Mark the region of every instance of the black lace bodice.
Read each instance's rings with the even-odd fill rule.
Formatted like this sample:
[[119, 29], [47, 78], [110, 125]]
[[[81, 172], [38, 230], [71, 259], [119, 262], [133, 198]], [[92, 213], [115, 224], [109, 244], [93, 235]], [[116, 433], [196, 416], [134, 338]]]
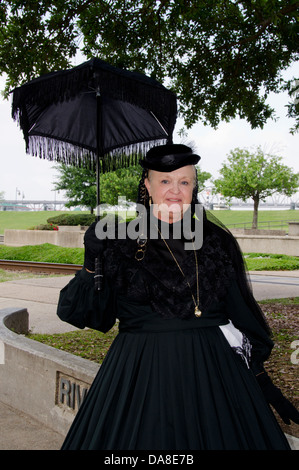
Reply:
[[[197, 287], [195, 259], [193, 250], [184, 250], [184, 240], [175, 240], [170, 238], [167, 242], [178, 261], [185, 276], [184, 278], [161, 238], [157, 240], [148, 240], [145, 258], [141, 261], [136, 261], [135, 256], [137, 248], [136, 240], [109, 240], [104, 259], [104, 272], [118, 293], [125, 296], [134, 301], [145, 303], [150, 303], [151, 307], [165, 318], [172, 318], [176, 317], [187, 318], [194, 316], [194, 302], [191, 295], [190, 288], [195, 299], [197, 298]], [[199, 307], [202, 311], [210, 306], [212, 302], [218, 302], [223, 299], [234, 275], [234, 270], [227, 251], [220, 237], [215, 233], [205, 234], [202, 247], [196, 253], [198, 264], [199, 290]]]

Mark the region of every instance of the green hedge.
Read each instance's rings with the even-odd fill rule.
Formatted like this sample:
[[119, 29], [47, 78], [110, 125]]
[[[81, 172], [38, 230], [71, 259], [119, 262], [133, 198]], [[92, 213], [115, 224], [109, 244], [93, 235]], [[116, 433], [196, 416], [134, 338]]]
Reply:
[[[96, 216], [93, 214], [63, 214], [57, 216], [51, 217], [47, 219], [48, 224], [54, 224], [60, 226], [67, 226], [65, 225], [72, 226], [89, 226], [96, 221]], [[115, 213], [110, 213], [111, 217], [113, 217], [117, 220], [122, 221], [122, 217], [120, 217]], [[105, 213], [104, 216], [109, 215], [109, 213]]]
[[96, 216], [92, 214], [62, 214], [60, 215], [48, 218], [47, 221], [50, 224], [54, 224], [62, 226], [68, 225], [71, 226], [88, 226], [92, 224], [96, 219]]
[[56, 224], [55, 225], [51, 223], [47, 223], [49, 224], [40, 224], [33, 228], [35, 230], [58, 230], [58, 228]]

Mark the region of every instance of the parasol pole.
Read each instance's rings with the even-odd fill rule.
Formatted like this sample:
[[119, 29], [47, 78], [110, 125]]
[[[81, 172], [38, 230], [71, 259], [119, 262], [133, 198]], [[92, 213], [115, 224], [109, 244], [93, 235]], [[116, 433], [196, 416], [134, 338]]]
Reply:
[[97, 120], [96, 129], [97, 134], [96, 139], [97, 150], [96, 163], [96, 189], [97, 193], [96, 198], [96, 202], [97, 206], [96, 211], [97, 211], [96, 216], [97, 221], [101, 220], [100, 219], [100, 160], [102, 156], [101, 148], [100, 143], [100, 134], [101, 132], [99, 130], [101, 125], [100, 104], [100, 100], [101, 102], [99, 87], [96, 93]]
[[[101, 134], [102, 134], [101, 117], [101, 100], [100, 89], [98, 86], [96, 93], [96, 120], [97, 118], [96, 127], [96, 143], [97, 147], [96, 156], [96, 202], [96, 222], [100, 221], [100, 161], [102, 157]], [[95, 289], [100, 291], [102, 287], [103, 274], [102, 265], [102, 258], [95, 258]]]

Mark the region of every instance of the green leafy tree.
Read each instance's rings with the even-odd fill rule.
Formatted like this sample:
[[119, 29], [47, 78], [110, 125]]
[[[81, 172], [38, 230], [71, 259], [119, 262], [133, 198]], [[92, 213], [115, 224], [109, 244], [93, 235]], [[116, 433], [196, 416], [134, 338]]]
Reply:
[[205, 188], [205, 184], [207, 180], [208, 180], [213, 176], [208, 172], [203, 171], [199, 168], [201, 167], [197, 167], [197, 172], [198, 188], [198, 192], [200, 192]]
[[259, 146], [255, 152], [245, 149], [241, 149], [237, 148], [231, 151], [227, 159], [229, 163], [224, 163], [220, 171], [221, 177], [214, 181], [215, 191], [220, 193], [225, 197], [235, 197], [244, 201], [249, 198], [253, 198], [254, 206], [252, 228], [257, 228], [258, 216], [258, 209], [260, 201], [273, 194], [278, 193], [290, 196], [295, 193], [299, 185], [299, 173], [293, 173], [292, 169], [281, 163], [282, 157], [271, 155], [264, 153]]
[[119, 169], [113, 172], [104, 173], [100, 178], [101, 194], [101, 203], [105, 204], [118, 205], [118, 197], [123, 197], [129, 202], [136, 202], [137, 198], [138, 188], [139, 181], [141, 176], [141, 167], [138, 165], [126, 168]]
[[66, 205], [68, 207], [84, 206], [89, 208], [91, 213], [93, 214], [96, 203], [96, 176], [95, 171], [88, 168], [84, 168], [75, 166], [70, 166], [63, 164], [55, 165], [56, 170], [58, 170], [58, 180], [54, 184], [55, 190], [61, 190], [65, 191], [66, 196], [69, 201]]
[[297, 118], [295, 129], [299, 126], [299, 103], [294, 101], [295, 80], [283, 81], [281, 74], [291, 63], [298, 60], [298, 18], [299, 2], [295, 0], [212, 0], [208, 2], [204, 0], [81, 0], [53, 0], [2, 0], [0, 4], [0, 72], [7, 74], [6, 95], [14, 87], [42, 73], [68, 67], [79, 50], [87, 57], [96, 56], [108, 61], [113, 65], [145, 72], [173, 88], [177, 94], [181, 113], [188, 128], [199, 120], [214, 127], [222, 120], [228, 121], [238, 116], [248, 121], [253, 128], [262, 127], [269, 118], [274, 116], [274, 110], [265, 102], [269, 93], [287, 90], [292, 98], [289, 108], [289, 116]]
[[[82, 206], [89, 207], [92, 214], [97, 205], [96, 188], [96, 176], [95, 171], [89, 168], [81, 168], [73, 166], [69, 166], [64, 164], [60, 164], [55, 167], [59, 173], [58, 179], [54, 184], [56, 190], [64, 190], [69, 201], [66, 205], [67, 207]], [[127, 201], [131, 201], [135, 202], [137, 198], [138, 185], [141, 173], [141, 168], [137, 166], [133, 166], [129, 168], [119, 169], [113, 172], [108, 172], [100, 175], [100, 204], [116, 205], [118, 202], [118, 197], [124, 197]]]

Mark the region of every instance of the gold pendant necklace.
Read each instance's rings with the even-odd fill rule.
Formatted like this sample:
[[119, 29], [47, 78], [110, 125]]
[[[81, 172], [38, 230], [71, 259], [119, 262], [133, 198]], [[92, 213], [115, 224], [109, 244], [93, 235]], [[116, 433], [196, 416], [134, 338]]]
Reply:
[[[202, 314], [201, 310], [199, 308], [199, 292], [198, 271], [198, 265], [196, 253], [193, 240], [192, 241], [193, 248], [195, 259], [196, 271], [197, 291], [197, 302], [196, 302], [189, 282], [187, 280], [187, 284], [190, 290], [191, 294], [195, 307], [194, 313], [196, 317], [200, 317]], [[174, 260], [183, 277], [185, 278], [185, 275], [175, 256], [168, 245], [161, 232], [157, 226], [156, 227], [161, 237], [167, 248]]]

